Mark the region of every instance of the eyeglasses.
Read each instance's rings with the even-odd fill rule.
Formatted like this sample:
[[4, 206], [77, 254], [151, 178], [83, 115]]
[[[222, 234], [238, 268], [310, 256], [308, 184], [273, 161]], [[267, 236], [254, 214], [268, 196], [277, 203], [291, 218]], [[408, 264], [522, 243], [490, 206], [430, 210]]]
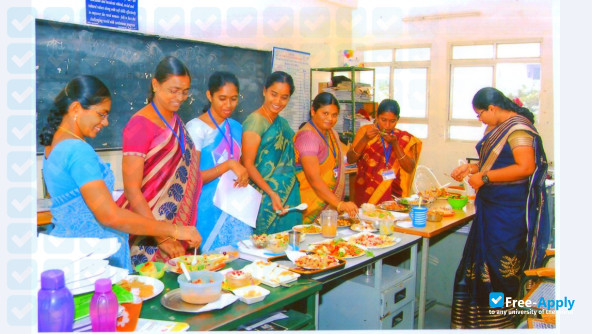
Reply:
[[485, 112], [489, 110], [487, 109], [485, 109], [483, 110], [476, 115], [477, 119], [480, 119], [481, 115]]
[[101, 113], [97, 111], [95, 111], [101, 118], [103, 120], [108, 120], [109, 114], [107, 113]]
[[172, 89], [168, 88], [167, 89], [168, 93], [172, 95], [179, 95], [179, 94], [183, 97], [187, 97], [191, 95], [189, 91], [189, 90]]

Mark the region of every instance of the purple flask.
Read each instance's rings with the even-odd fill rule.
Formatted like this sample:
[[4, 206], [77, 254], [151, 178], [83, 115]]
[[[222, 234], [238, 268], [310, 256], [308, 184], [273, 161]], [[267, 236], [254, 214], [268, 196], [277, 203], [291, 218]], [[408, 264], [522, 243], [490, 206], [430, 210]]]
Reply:
[[41, 275], [41, 288], [38, 293], [38, 332], [71, 332], [73, 328], [74, 314], [74, 303], [73, 296], [65, 285], [64, 272], [58, 269], [44, 271]]
[[95, 291], [90, 304], [90, 314], [92, 329], [93, 332], [115, 332], [116, 328], [118, 309], [118, 302], [116, 296], [112, 290], [112, 286], [111, 279], [106, 278], [96, 280], [95, 285]]

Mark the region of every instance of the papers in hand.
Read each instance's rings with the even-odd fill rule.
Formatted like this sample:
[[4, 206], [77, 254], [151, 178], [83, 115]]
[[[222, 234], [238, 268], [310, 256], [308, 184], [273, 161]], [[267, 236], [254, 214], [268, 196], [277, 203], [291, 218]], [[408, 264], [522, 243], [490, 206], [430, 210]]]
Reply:
[[262, 195], [255, 188], [250, 185], [243, 187], [234, 187], [235, 180], [237, 177], [235, 173], [229, 170], [220, 177], [213, 200], [214, 205], [235, 218], [254, 228], [256, 227], [256, 222], [257, 216], [261, 202]]

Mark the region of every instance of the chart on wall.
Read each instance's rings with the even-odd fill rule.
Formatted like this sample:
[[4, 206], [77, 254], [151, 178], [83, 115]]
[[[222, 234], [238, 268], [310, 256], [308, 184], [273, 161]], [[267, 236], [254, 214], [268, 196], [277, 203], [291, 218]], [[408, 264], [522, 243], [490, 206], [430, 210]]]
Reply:
[[283, 71], [291, 75], [294, 81], [295, 87], [295, 91], [291, 98], [289, 103], [282, 112], [282, 116], [287, 119], [291, 127], [296, 131], [302, 123], [309, 119], [310, 103], [310, 53], [282, 48], [274, 47], [272, 54], [273, 63], [272, 64], [272, 71]]

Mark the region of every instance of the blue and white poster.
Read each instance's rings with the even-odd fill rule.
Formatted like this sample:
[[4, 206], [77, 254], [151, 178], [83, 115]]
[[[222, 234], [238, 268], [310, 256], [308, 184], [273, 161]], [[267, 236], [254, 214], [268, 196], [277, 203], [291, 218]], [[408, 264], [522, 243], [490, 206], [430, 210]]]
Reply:
[[87, 24], [118, 28], [134, 30], [138, 30], [138, 0], [86, 0], [86, 20]]

